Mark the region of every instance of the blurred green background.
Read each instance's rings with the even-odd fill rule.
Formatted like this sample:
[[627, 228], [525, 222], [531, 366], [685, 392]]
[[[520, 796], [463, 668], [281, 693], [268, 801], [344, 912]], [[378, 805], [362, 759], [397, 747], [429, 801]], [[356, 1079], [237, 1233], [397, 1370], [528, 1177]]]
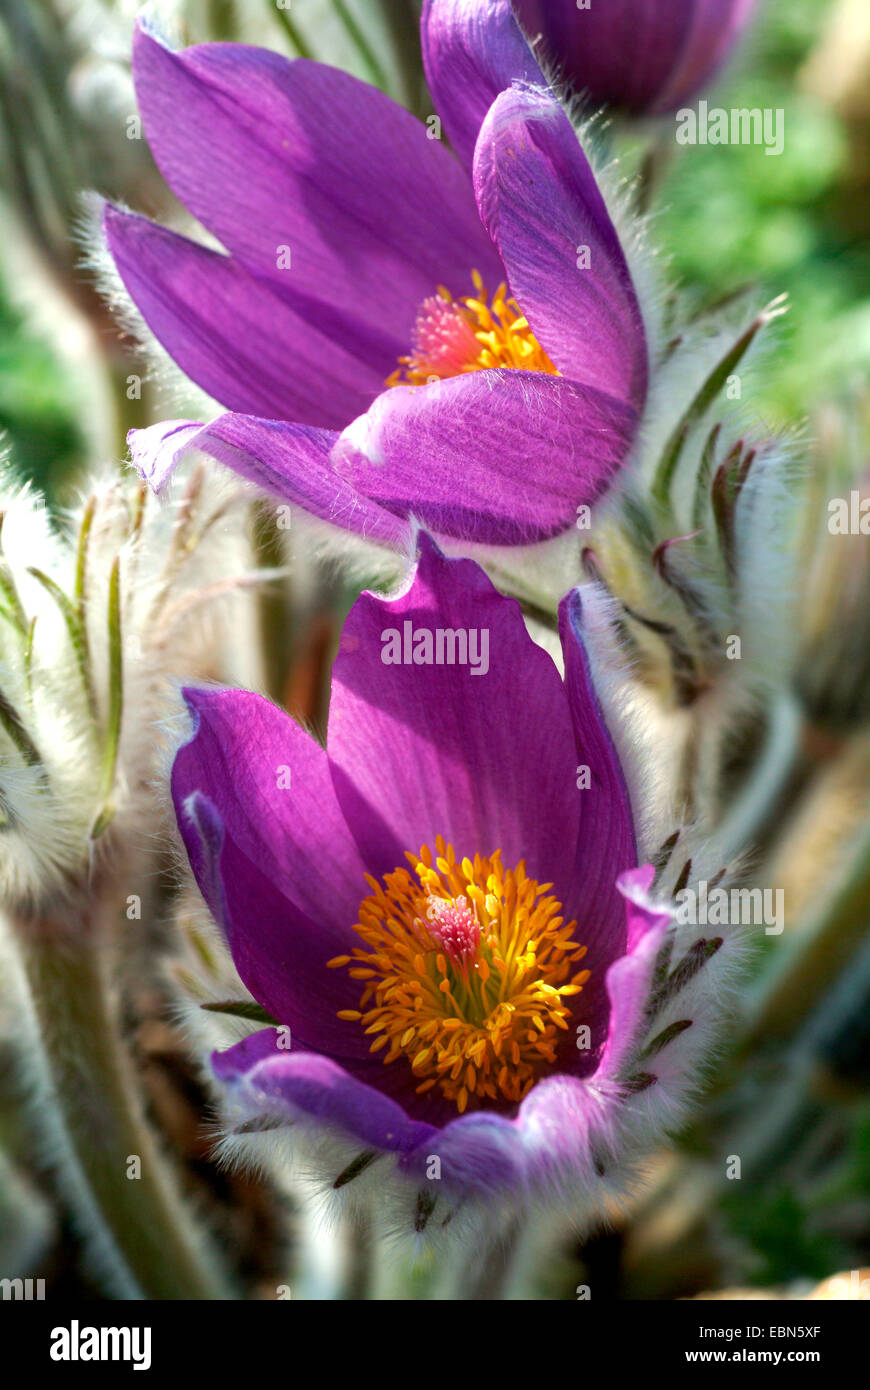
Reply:
[[792, 305], [780, 331], [778, 350], [767, 359], [757, 401], [759, 413], [776, 425], [805, 418], [822, 397], [838, 394], [847, 378], [867, 373], [870, 361], [870, 7], [862, 0], [842, 5], [826, 0], [765, 0], [750, 41], [709, 100], [724, 108], [757, 107], [784, 110], [785, 146], [781, 156], [768, 156], [760, 145], [683, 147], [671, 161], [659, 193], [664, 210], [657, 219], [657, 235], [672, 258], [672, 268], [684, 284], [715, 299], [751, 281], [763, 285], [770, 296], [787, 291]]

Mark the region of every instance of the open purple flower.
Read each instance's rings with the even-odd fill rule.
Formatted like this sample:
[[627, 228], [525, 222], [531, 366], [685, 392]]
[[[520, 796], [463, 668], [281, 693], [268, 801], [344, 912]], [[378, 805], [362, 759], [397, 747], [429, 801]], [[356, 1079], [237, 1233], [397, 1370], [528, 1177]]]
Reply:
[[543, 540], [572, 526], [578, 508], [603, 492], [627, 456], [647, 390], [647, 349], [643, 323], [625, 257], [596, 181], [567, 117], [543, 87], [517, 86], [497, 94], [480, 132], [462, 148], [463, 163], [424, 125], [380, 92], [329, 66], [236, 44], [207, 44], [172, 53], [140, 26], [134, 42], [134, 76], [145, 129], [159, 167], [174, 193], [230, 253], [215, 251], [111, 206], [105, 212], [105, 235], [124, 285], [153, 332], [181, 368], [229, 411], [213, 422], [172, 421], [132, 435], [133, 459], [157, 489], [185, 452], [199, 448], [279, 496], [330, 522], [389, 543], [407, 536], [409, 515], [445, 537], [501, 545]]
[[199, 886], [226, 935], [242, 981], [282, 1027], [265, 1029], [213, 1057], [213, 1067], [247, 1130], [286, 1124], [336, 1138], [344, 1156], [326, 1175], [338, 1186], [374, 1162], [416, 1197], [418, 1227], [443, 1191], [442, 1215], [453, 1201], [510, 1190], [517, 1199], [557, 1190], [590, 1200], [619, 1184], [628, 1159], [678, 1117], [714, 1016], [713, 962], [722, 938], [681, 941], [667, 911], [650, 903], [653, 868], [637, 868], [632, 810], [623, 775], [592, 686], [581, 634], [581, 602], [577, 592], [564, 601], [560, 618], [566, 677], [528, 635], [517, 603], [499, 595], [474, 561], [447, 559], [424, 534], [416, 570], [404, 591], [391, 599], [365, 592], [350, 611], [334, 669], [327, 749], [322, 748], [284, 713], [256, 694], [235, 690], [187, 689], [195, 732], [175, 758], [171, 784], [177, 818]]
[[516, 77], [527, 76], [534, 59], [518, 42], [515, 19], [548, 67], [596, 104], [611, 104], [641, 115], [672, 112], [696, 95], [723, 65], [748, 22], [757, 0], [594, 0], [584, 8], [574, 0], [426, 0], [423, 16], [424, 53], [430, 86], [437, 103], [461, 73], [467, 111], [463, 123], [468, 128], [475, 113], [479, 124], [490, 102]]

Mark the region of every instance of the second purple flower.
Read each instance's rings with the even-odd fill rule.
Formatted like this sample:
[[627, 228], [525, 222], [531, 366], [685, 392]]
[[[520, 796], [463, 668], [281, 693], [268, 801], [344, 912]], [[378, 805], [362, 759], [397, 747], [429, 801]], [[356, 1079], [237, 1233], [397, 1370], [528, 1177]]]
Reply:
[[567, 597], [560, 613], [566, 677], [528, 635], [517, 602], [501, 597], [473, 561], [446, 559], [424, 534], [415, 571], [403, 591], [391, 599], [365, 592], [350, 611], [333, 677], [327, 748], [319, 746], [283, 712], [249, 691], [186, 690], [195, 732], [174, 759], [172, 789], [178, 821], [199, 887], [224, 931], [243, 983], [281, 1027], [264, 1029], [211, 1059], [244, 1133], [294, 1124], [293, 1135], [316, 1137], [320, 1175], [340, 1187], [378, 1158], [379, 1201], [387, 1168], [423, 1219], [443, 1190], [441, 1223], [457, 1200], [513, 1191], [517, 1203], [534, 1196], [568, 1194], [594, 1212], [606, 1191], [618, 1190], [632, 1161], [677, 1118], [696, 1084], [718, 1010], [724, 935], [682, 931], [650, 897], [654, 868], [637, 866], [634, 816], [621, 766], [598, 705], [582, 640], [580, 594]]

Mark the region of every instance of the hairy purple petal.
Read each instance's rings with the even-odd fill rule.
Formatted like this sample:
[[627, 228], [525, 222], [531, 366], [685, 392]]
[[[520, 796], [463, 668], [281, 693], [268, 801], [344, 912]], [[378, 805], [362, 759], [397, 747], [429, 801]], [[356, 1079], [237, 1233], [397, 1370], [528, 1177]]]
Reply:
[[579, 504], [589, 503], [604, 491], [627, 455], [637, 422], [633, 407], [596, 389], [550, 374], [493, 368], [462, 375], [421, 387], [398, 386], [383, 395], [341, 435], [332, 453], [335, 465], [354, 488], [398, 516], [412, 515], [438, 534], [471, 542], [506, 545], [544, 540], [571, 527]]
[[[466, 173], [440, 141], [429, 139], [424, 125], [376, 89], [326, 64], [286, 59], [269, 50], [230, 43], [198, 45], [176, 53], [163, 46], [140, 25], [134, 39], [134, 77], [146, 134], [161, 172], [182, 202], [247, 269], [269, 280], [295, 311], [310, 316], [345, 349], [365, 355], [383, 379], [407, 347], [418, 304], [442, 282], [456, 294], [466, 293], [472, 266], [493, 281], [499, 274], [498, 261], [477, 219]], [[290, 251], [289, 269], [279, 263], [281, 247]]]
[[475, 184], [479, 205], [504, 261], [510, 286], [537, 338], [558, 370], [639, 411], [645, 400], [648, 368], [645, 334], [639, 306], [622, 248], [592, 171], [568, 119], [556, 101], [541, 93], [511, 88], [495, 100], [481, 130], [475, 159]]
[[394, 516], [359, 492], [331, 467], [330, 454], [337, 438], [336, 434], [308, 426], [227, 413], [209, 424], [190, 421], [169, 421], [131, 432], [128, 438], [133, 464], [156, 492], [163, 488], [175, 467], [190, 453], [201, 451], [270, 494], [332, 524], [374, 540], [402, 546], [408, 529]]
[[421, 24], [424, 65], [428, 84], [451, 141], [458, 154], [470, 168], [478, 133], [491, 102], [516, 79], [543, 84], [544, 79], [526, 40], [517, 24], [509, 0], [425, 0]]
[[582, 634], [582, 599], [576, 589], [561, 602], [559, 615], [560, 633], [565, 664], [565, 682], [576, 741], [576, 780], [580, 825], [571, 892], [565, 900], [565, 916], [578, 922], [576, 937], [588, 948], [585, 963], [592, 974], [581, 999], [583, 1019], [593, 1030], [592, 1047], [577, 1054], [577, 1069], [584, 1073], [594, 1068], [603, 1047], [610, 1008], [605, 988], [605, 975], [609, 966], [626, 948], [627, 923], [624, 899], [617, 885], [618, 876], [637, 865], [637, 851], [631, 806], [624, 776], [593, 685]]
[[238, 262], [138, 217], [107, 206], [103, 219], [107, 243], [124, 284], [148, 325], [178, 366], [195, 382], [228, 409], [258, 416], [294, 419], [326, 427], [340, 427], [365, 408], [383, 386], [383, 378], [369, 358], [327, 337], [313, 320], [296, 313], [270, 281], [245, 271]]
[[389, 1153], [405, 1153], [435, 1134], [433, 1127], [410, 1119], [399, 1105], [351, 1076], [331, 1059], [304, 1050], [282, 1049], [276, 1030], [265, 1028], [224, 1052], [213, 1053], [212, 1062], [216, 1075], [242, 1103], [277, 1116], [301, 1111], [309, 1118], [329, 1123], [362, 1143]]
[[187, 689], [184, 694], [196, 725], [191, 739], [178, 750], [172, 772], [172, 792], [178, 823], [201, 891], [227, 936], [239, 974], [256, 999], [308, 1044], [336, 1055], [365, 1056], [368, 1047], [359, 1027], [336, 1018], [337, 1009], [357, 1006], [359, 987], [343, 972], [326, 970], [326, 962], [358, 942], [351, 929], [366, 889], [364, 869], [333, 792], [326, 754], [290, 717], [259, 696], [244, 691]]
[[624, 941], [624, 903], [616, 887], [616, 877], [637, 864], [637, 851], [631, 805], [625, 779], [593, 685], [582, 634], [583, 618], [581, 593], [576, 589], [561, 602], [559, 616], [560, 634], [565, 663], [565, 681], [576, 740], [578, 780], [589, 780], [590, 785], [577, 790], [580, 809], [580, 832], [575, 870], [575, 896], [567, 906], [570, 916], [578, 918], [579, 935], [593, 953], [599, 935], [612, 951]]

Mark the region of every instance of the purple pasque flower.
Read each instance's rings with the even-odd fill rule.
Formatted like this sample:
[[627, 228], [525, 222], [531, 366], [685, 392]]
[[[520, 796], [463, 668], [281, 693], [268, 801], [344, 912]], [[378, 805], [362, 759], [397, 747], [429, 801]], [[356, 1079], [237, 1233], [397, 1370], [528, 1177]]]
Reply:
[[427, 78], [437, 105], [452, 84], [460, 83], [465, 94], [464, 132], [479, 124], [491, 101], [516, 77], [526, 76], [533, 57], [519, 38], [515, 20], [548, 68], [596, 104], [612, 104], [636, 114], [661, 114], [674, 111], [696, 95], [723, 65], [750, 19], [757, 0], [594, 0], [584, 8], [574, 0], [425, 0], [422, 28]]
[[556, 1191], [592, 1204], [623, 1181], [627, 1162], [679, 1117], [713, 1022], [719, 937], [694, 933], [683, 943], [668, 911], [650, 900], [653, 867], [637, 867], [633, 810], [623, 774], [593, 688], [581, 634], [582, 606], [577, 591], [564, 600], [560, 614], [565, 676], [528, 634], [517, 603], [498, 594], [476, 562], [444, 556], [423, 533], [416, 568], [404, 591], [391, 598], [363, 592], [348, 617], [334, 669], [327, 745], [324, 750], [285, 713], [250, 691], [186, 689], [195, 732], [174, 758], [172, 792], [179, 825], [198, 884], [226, 936], [239, 974], [251, 993], [278, 1023], [213, 1056], [213, 1067], [245, 1132], [293, 1123], [296, 1133], [336, 1143], [324, 1177], [339, 1186], [377, 1161], [377, 1182], [396, 1181], [420, 1229], [442, 1192], [439, 1225], [459, 1202], [510, 1191], [516, 1203]]
[[[578, 508], [603, 492], [627, 456], [647, 391], [647, 348], [643, 322], [622, 247], [586, 157], [564, 112], [541, 84], [501, 91], [460, 162], [428, 128], [379, 91], [334, 68], [237, 44], [208, 44], [173, 53], [140, 26], [134, 40], [134, 77], [146, 133], [160, 170], [179, 199], [228, 251], [225, 255], [109, 205], [104, 215], [107, 242], [124, 285], [149, 326], [180, 367], [229, 411], [210, 424], [174, 420], [132, 435], [133, 459], [157, 489], [184, 453], [199, 448], [284, 499], [330, 522], [390, 543], [408, 536], [410, 515], [444, 537], [501, 545], [541, 540], [570, 528]], [[447, 89], [442, 100], [462, 110], [463, 98]]]

